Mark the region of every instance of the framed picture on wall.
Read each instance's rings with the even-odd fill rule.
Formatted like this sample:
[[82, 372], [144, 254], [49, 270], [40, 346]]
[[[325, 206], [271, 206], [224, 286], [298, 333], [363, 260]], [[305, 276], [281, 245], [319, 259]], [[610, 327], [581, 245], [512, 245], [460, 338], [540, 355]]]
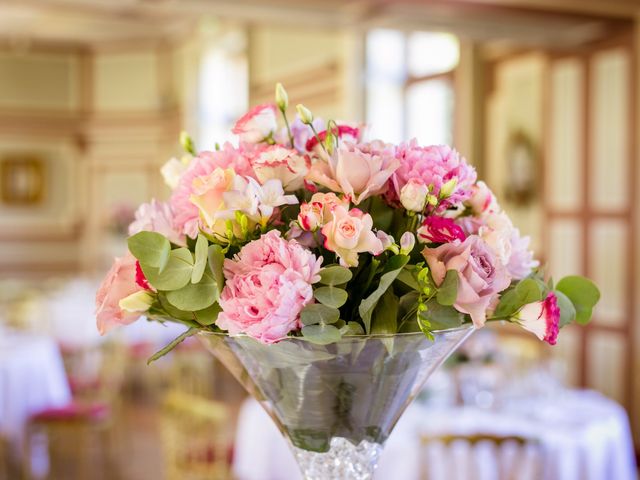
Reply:
[[43, 202], [45, 194], [45, 164], [44, 160], [36, 155], [21, 154], [0, 158], [0, 201], [4, 204], [10, 206], [24, 206], [37, 205]]

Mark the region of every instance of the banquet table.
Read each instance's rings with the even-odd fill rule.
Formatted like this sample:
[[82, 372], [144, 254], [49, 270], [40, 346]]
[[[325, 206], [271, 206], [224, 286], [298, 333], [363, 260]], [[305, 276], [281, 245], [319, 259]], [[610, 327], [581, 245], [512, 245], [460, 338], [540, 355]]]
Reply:
[[[414, 403], [409, 407], [386, 443], [374, 479], [379, 480], [417, 480], [427, 473], [429, 479], [469, 479], [496, 480], [498, 467], [496, 458], [486, 451], [474, 452], [482, 461], [460, 461], [460, 457], [444, 456], [435, 444], [430, 452], [420, 443], [423, 436], [488, 434], [524, 436], [539, 441], [542, 472], [527, 477], [548, 480], [636, 480], [632, 439], [628, 419], [625, 410], [615, 402], [596, 392], [585, 390], [568, 390], [552, 398], [525, 398], [499, 408], [487, 409], [470, 406], [431, 406], [421, 403]], [[246, 400], [241, 410], [237, 429], [234, 462], [234, 472], [240, 480], [300, 480], [301, 476], [288, 446], [271, 420], [254, 399]]]
[[0, 333], [0, 434], [7, 439], [15, 449], [19, 450], [22, 444], [25, 425], [30, 415], [42, 409], [66, 405], [71, 399], [71, 394], [59, 348], [53, 339], [46, 337], [3, 329]]

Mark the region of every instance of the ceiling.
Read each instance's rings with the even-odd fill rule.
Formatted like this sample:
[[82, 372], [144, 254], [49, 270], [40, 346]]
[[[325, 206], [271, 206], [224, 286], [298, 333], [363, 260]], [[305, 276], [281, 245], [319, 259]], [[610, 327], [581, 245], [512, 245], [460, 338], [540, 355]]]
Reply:
[[361, 29], [377, 26], [412, 29], [430, 29], [445, 30], [479, 40], [508, 39], [523, 45], [558, 46], [574, 46], [600, 39], [628, 23], [640, 13], [640, 0], [0, 0], [0, 38], [16, 43], [27, 42], [88, 45], [97, 47], [120, 42], [153, 41], [186, 35], [200, 19], [208, 16], [245, 22]]

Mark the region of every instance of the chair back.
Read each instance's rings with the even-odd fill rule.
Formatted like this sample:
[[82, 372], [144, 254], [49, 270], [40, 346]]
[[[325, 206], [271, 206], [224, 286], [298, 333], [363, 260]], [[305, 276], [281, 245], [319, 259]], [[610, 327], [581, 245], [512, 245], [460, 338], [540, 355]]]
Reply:
[[170, 392], [164, 402], [161, 423], [161, 435], [163, 447], [163, 454], [166, 464], [166, 480], [226, 480], [231, 478], [232, 427], [228, 410], [224, 404], [180, 392]]
[[542, 477], [543, 450], [538, 439], [515, 435], [473, 434], [475, 435], [451, 435], [423, 436], [421, 440], [421, 480], [431, 480], [442, 479], [453, 480], [457, 479], [474, 480], [536, 480]]

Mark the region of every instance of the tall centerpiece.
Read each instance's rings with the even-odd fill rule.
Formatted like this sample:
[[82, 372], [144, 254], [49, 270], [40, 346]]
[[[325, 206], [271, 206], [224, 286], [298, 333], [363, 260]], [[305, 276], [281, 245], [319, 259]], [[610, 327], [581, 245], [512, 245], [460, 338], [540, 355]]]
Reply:
[[[103, 333], [144, 316], [150, 321], [183, 323], [186, 331], [149, 360], [160, 358], [188, 336], [196, 335], [263, 406], [288, 440], [306, 479], [371, 479], [383, 444], [403, 412], [429, 376], [472, 331], [491, 321], [514, 322], [553, 346], [561, 327], [571, 322], [587, 323], [600, 292], [588, 279], [572, 275], [555, 283], [543, 273], [529, 249], [529, 240], [516, 229], [486, 184], [477, 180], [475, 169], [448, 145], [420, 146], [415, 140], [398, 145], [364, 139], [361, 125], [317, 120], [307, 108], [297, 104], [297, 117], [289, 122], [287, 93], [278, 83], [275, 104], [257, 106], [236, 122], [237, 145], [227, 143], [211, 151], [197, 152], [188, 134], [180, 136], [185, 155], [164, 165], [161, 172], [173, 192], [168, 202], [153, 201], [140, 207], [129, 229], [128, 252], [116, 261], [96, 295], [98, 329]], [[277, 127], [278, 112], [282, 115], [283, 128]]]

